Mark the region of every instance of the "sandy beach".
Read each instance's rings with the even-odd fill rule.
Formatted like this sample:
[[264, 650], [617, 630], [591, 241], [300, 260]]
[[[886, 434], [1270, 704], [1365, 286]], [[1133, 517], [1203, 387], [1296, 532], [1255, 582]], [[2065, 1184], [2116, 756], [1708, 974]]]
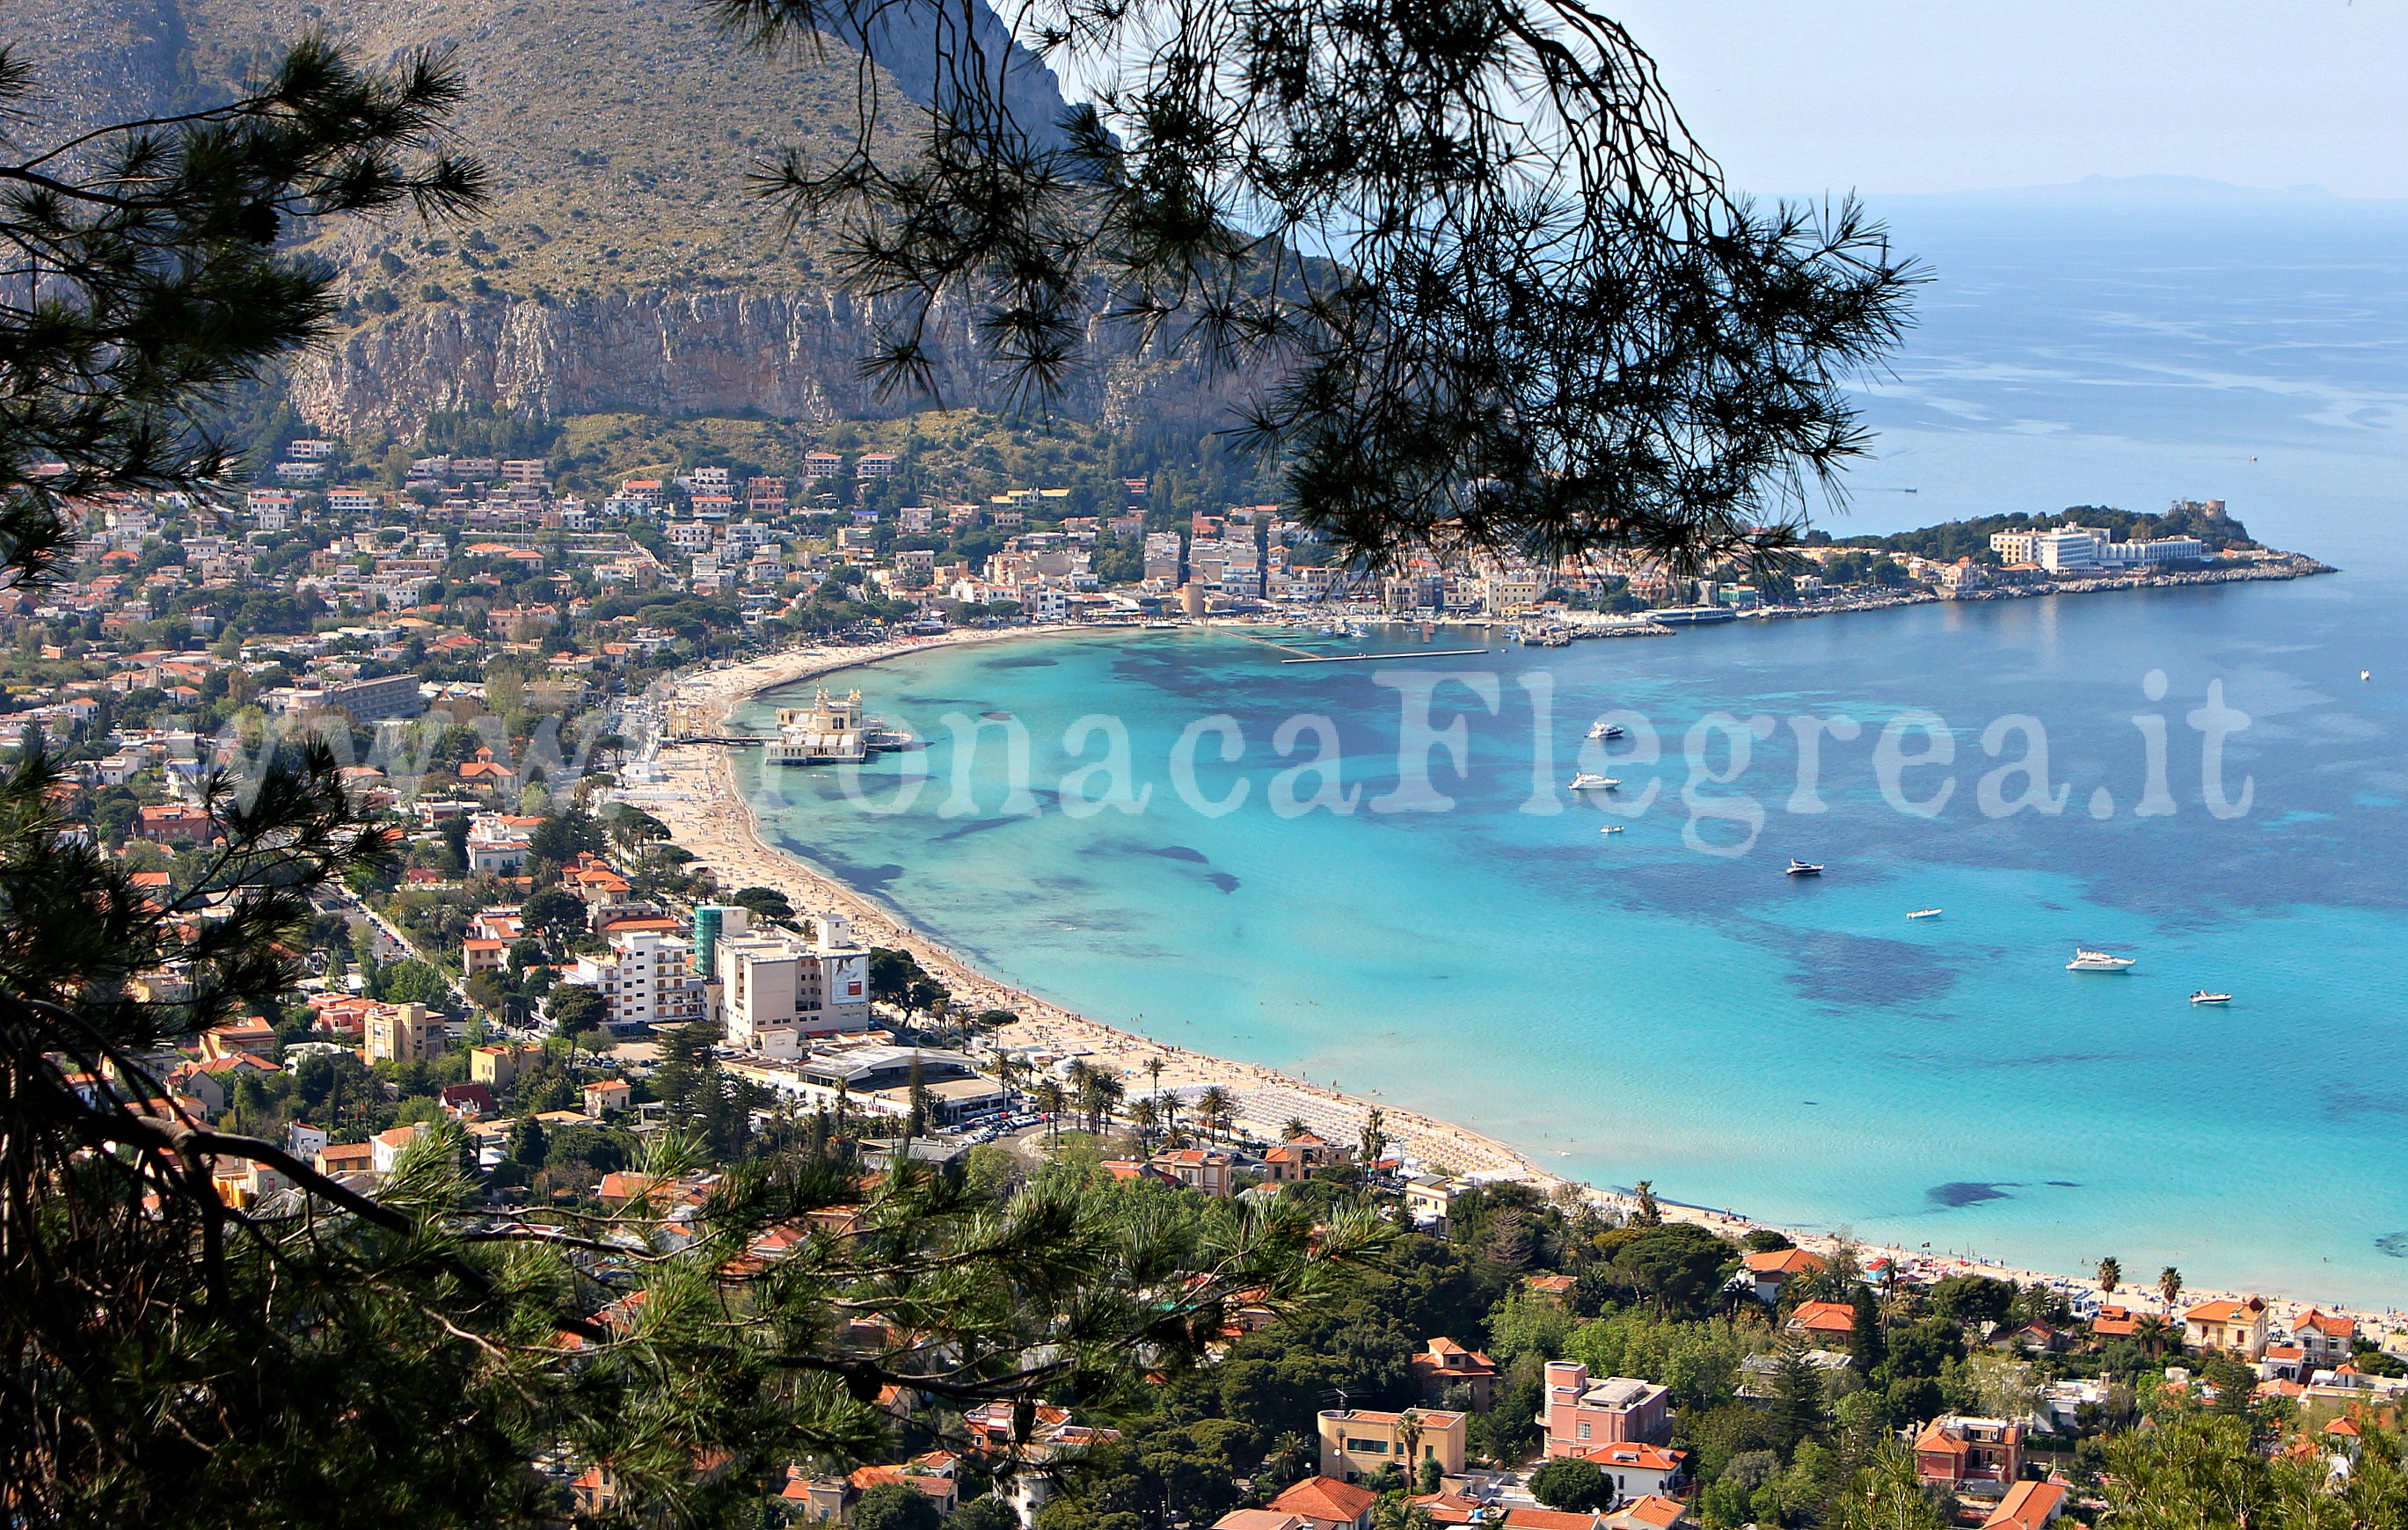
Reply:
[[[767, 843], [736, 782], [732, 749], [695, 743], [662, 750], [660, 780], [627, 795], [669, 825], [675, 842], [694, 853], [727, 890], [764, 885], [784, 893], [799, 910], [840, 912], [867, 944], [908, 951], [953, 993], [955, 1008], [1010, 1010], [1021, 1017], [1001, 1037], [1009, 1048], [1040, 1057], [1079, 1057], [1124, 1075], [1132, 1098], [1148, 1089], [1154, 1062], [1167, 1090], [1219, 1085], [1232, 1094], [1238, 1119], [1267, 1136], [1297, 1118], [1329, 1140], [1354, 1143], [1375, 1108], [1393, 1150], [1419, 1167], [1526, 1181], [1550, 1194], [1571, 1184], [1503, 1142], [1388, 1102], [1348, 1095], [1262, 1066], [1203, 1054], [1120, 1030], [996, 980], [877, 904]], [[684, 677], [675, 684], [667, 711], [684, 732], [715, 733], [741, 702], [765, 691], [938, 646], [1060, 634], [1023, 630], [945, 635], [871, 647], [803, 649]], [[1863, 1258], [1889, 1256], [1904, 1270], [1981, 1274], [2028, 1284], [2039, 1280], [2095, 1286], [2089, 1276], [2055, 1274], [1932, 1251], [1859, 1247]], [[2408, 1327], [2403, 1314], [2331, 1302], [2268, 1296], [2278, 1318], [2313, 1306], [2354, 1316], [2376, 1339]], [[1734, 1237], [1765, 1224], [1731, 1212], [1664, 1203], [1665, 1213]], [[2130, 1281], [2112, 1298], [2148, 1312], [2162, 1308], [2153, 1285]], [[1627, 1212], [1630, 1196], [1579, 1184], [1571, 1187], [1602, 1206]], [[2186, 1287], [2179, 1306], [2251, 1294]], [[1807, 1249], [1829, 1249], [1834, 1237], [1776, 1227]]]

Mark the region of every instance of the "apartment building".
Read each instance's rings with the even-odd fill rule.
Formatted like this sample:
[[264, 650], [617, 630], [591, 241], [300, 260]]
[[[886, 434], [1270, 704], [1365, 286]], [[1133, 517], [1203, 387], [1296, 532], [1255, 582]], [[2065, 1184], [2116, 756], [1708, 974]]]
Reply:
[[421, 1003], [371, 1005], [365, 1017], [364, 1035], [366, 1060], [371, 1064], [383, 1061], [404, 1064], [430, 1059], [443, 1052], [447, 1033], [442, 1016], [428, 1011]]
[[693, 969], [692, 943], [656, 929], [612, 930], [607, 953], [581, 955], [562, 981], [590, 986], [601, 994], [607, 1008], [606, 1022], [614, 1032], [641, 1026], [682, 1024], [706, 1018], [708, 1011], [704, 981]]
[[815, 916], [809, 939], [782, 931], [766, 930], [720, 936], [711, 959], [712, 971], [724, 986], [719, 1001], [730, 1045], [778, 1059], [801, 1056], [809, 1037], [867, 1030], [870, 1022], [867, 951], [853, 939], [849, 922], [838, 915]]

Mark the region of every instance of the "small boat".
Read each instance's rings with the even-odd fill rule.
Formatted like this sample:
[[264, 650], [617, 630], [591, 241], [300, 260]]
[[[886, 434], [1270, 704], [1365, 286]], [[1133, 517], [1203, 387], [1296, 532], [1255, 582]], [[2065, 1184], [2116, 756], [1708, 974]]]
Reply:
[[2118, 956], [2089, 949], [2077, 948], [2074, 959], [2067, 964], [2067, 971], [2121, 972], [2128, 970], [2136, 965], [2136, 959]]
[[1821, 864], [1807, 863], [1793, 857], [1785, 869], [1785, 874], [1794, 877], [1821, 875], [1826, 867]]
[[1911, 911], [1906, 917], [1910, 920], [1920, 920], [1939, 917], [1942, 913], [1942, 909], [1936, 908], [1931, 908]]
[[2204, 990], [2193, 992], [2188, 1000], [2195, 1005], [2223, 1005], [2231, 1003], [2232, 995], [2226, 993], [2216, 993]]
[[1590, 772], [1582, 772], [1575, 775], [1570, 783], [1570, 789], [1576, 791], [1596, 790], [1613, 790], [1621, 784], [1617, 779]]
[[2362, 682], [2371, 681], [2371, 669], [2362, 669], [2360, 675], [2360, 679]]
[[1619, 724], [1612, 725], [1600, 722], [1593, 726], [1588, 732], [1586, 736], [1591, 739], [1599, 740], [1611, 740], [1625, 736], [1626, 729]]
[[1614, 835], [1624, 832], [1627, 826], [1623, 825], [1604, 825], [1599, 831], [1601, 835]]

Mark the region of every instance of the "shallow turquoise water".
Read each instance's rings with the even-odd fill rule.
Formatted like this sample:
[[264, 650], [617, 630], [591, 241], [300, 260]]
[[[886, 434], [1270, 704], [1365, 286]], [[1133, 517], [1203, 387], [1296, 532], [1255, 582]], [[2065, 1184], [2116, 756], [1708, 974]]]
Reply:
[[[2047, 229], [1923, 207], [1913, 233], [1942, 275], [1925, 334], [1871, 408], [1890, 456], [1859, 473], [1856, 524], [1876, 528], [1990, 509], [2222, 493], [2262, 536], [2344, 563], [2344, 576], [2285, 584], [1942, 608], [1474, 657], [1301, 667], [1240, 636], [1134, 632], [924, 654], [856, 673], [874, 708], [931, 740], [928, 781], [905, 812], [863, 812], [835, 772], [774, 771], [766, 821], [789, 845], [1014, 980], [1108, 1020], [1466, 1120], [1573, 1174], [1776, 1219], [2074, 1268], [2111, 1252], [2135, 1271], [2177, 1264], [2190, 1281], [2390, 1305], [2408, 1284], [2408, 900], [2402, 897], [2408, 562], [2399, 551], [2401, 222], [2224, 237], [2212, 259], [2184, 228]], [[1743, 855], [1685, 844], [1684, 735], [1712, 712], [1773, 720], [1737, 779], [1691, 793], [1752, 795], [1766, 816]], [[1434, 722], [1467, 718], [1468, 773], [1432, 767], [1451, 811], [1372, 811], [1397, 785], [1402, 674], [1418, 667], [1493, 677], [1496, 711], [1458, 681], [1434, 693]], [[1279, 758], [1273, 730], [1304, 713], [1332, 720], [1357, 810], [1284, 817], [1267, 801]], [[1560, 793], [1582, 736], [1603, 708], [1642, 713], [1663, 740], [1660, 764], [1611, 765], [1639, 816], [1612, 821]], [[2044, 726], [2063, 812], [1984, 815], [1985, 727], [2020, 712]], [[1123, 721], [1145, 811], [1066, 812], [1064, 730], [1089, 712]], [[1955, 794], [1928, 819], [1886, 802], [1873, 763], [1883, 725], [1916, 709], [1945, 719], [1956, 763], [1905, 770], [1898, 794], [1922, 800], [1952, 775]], [[1008, 711], [1029, 729], [1033, 813], [1006, 811], [1009, 762], [990, 725], [953, 814], [950, 713], [968, 723]], [[2253, 782], [2245, 815], [2208, 812], [2193, 712], [2214, 683], [2251, 722], [2226, 749], [2227, 791]], [[1180, 801], [1168, 760], [1183, 727], [1223, 714], [1244, 737], [1234, 764], [1205, 738], [1195, 792], [1213, 799], [1247, 779], [1245, 803], [1216, 818]], [[1863, 731], [1821, 744], [1820, 814], [1796, 812], [1797, 716], [1842, 714]], [[2141, 716], [2163, 719], [2170, 816], [2138, 817], [2147, 762]], [[2077, 941], [2141, 956], [2121, 978], [2064, 972]], [[856, 783], [882, 798], [904, 766], [890, 758]], [[1789, 854], [1829, 863], [1819, 881], [1782, 876]], [[2236, 994], [2229, 1010], [2187, 1004], [2201, 985]], [[1730, 848], [1727, 818], [1701, 825], [1707, 847]], [[1534, 687], [1553, 696], [1550, 724], [1535, 729]]]

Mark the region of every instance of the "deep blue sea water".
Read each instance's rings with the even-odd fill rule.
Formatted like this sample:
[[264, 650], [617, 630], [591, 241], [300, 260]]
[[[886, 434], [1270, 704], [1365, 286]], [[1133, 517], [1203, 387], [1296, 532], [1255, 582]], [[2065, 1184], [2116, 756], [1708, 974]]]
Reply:
[[[1930, 198], [1885, 208], [1936, 273], [1913, 345], [1867, 405], [1884, 442], [1837, 529], [1883, 530], [1992, 510], [2218, 495], [2262, 537], [2343, 565], [2343, 575], [2290, 583], [1945, 607], [1457, 658], [1415, 657], [1415, 635], [1386, 634], [1387, 663], [1287, 666], [1278, 650], [1231, 635], [1126, 633], [939, 651], [855, 672], [874, 708], [929, 739], [926, 782], [901, 812], [864, 811], [838, 772], [771, 771], [760, 801], [781, 840], [1007, 977], [1104, 1019], [1467, 1121], [1574, 1175], [1779, 1220], [2074, 1269], [2111, 1252], [2134, 1271], [2177, 1264], [2191, 1282], [2408, 1306], [2408, 559], [2397, 546], [2408, 455], [2408, 208], [2332, 202], [2149, 204]], [[1429, 779], [1450, 809], [1397, 811], [1399, 735], [1414, 672], [1452, 674], [1428, 697], [1434, 724], [1465, 720], [1465, 771], [1440, 747]], [[1327, 718], [1355, 810], [1276, 811], [1272, 778], [1317, 751], [1311, 726], [1283, 759], [1273, 736], [1292, 717]], [[1072, 758], [1064, 731], [1091, 713], [1124, 726], [1144, 811], [1082, 810], [1062, 776], [1106, 754], [1100, 731]], [[1982, 779], [2029, 750], [2019, 716], [2043, 734], [2061, 810], [1984, 811]], [[1009, 712], [1029, 730], [1029, 800], [1014, 804], [1003, 729], [989, 725], [955, 794], [953, 728]], [[2247, 721], [2223, 747], [2223, 814], [2210, 810], [2199, 728], [2212, 685]], [[1247, 796], [1226, 813], [1182, 801], [1170, 758], [1182, 729], [1227, 717], [1239, 757], [1202, 736], [1188, 797]], [[1814, 793], [1799, 793], [1799, 719], [1845, 717], [1856, 737], [1821, 736]], [[1612, 764], [1580, 754], [1589, 720], [1616, 708], [1636, 713]], [[1560, 789], [1584, 764], [1624, 779], [1612, 813]], [[2122, 977], [2063, 971], [2077, 942], [2140, 957]], [[889, 803], [908, 765], [891, 757], [851, 783], [869, 802]], [[2150, 792], [2149, 736], [2163, 732], [2162, 793]], [[1782, 875], [1791, 854], [1828, 864], [1819, 880]], [[1881, 777], [1888, 754], [1955, 753]], [[2202, 985], [2237, 995], [2223, 1010], [2186, 1002]]]

